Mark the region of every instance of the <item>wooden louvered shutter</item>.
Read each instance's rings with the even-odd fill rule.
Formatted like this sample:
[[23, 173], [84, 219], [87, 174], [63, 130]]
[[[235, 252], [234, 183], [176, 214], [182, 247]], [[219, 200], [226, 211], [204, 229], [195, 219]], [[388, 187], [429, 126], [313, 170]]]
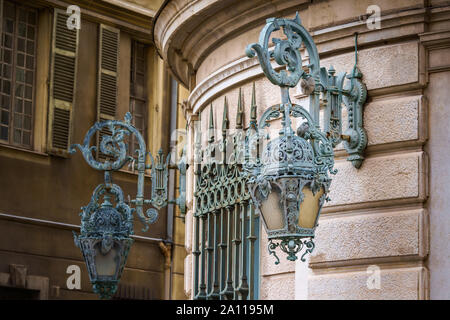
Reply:
[[48, 149], [50, 153], [64, 156], [68, 156], [68, 149], [71, 143], [72, 131], [72, 123], [75, 100], [77, 60], [78, 45], [79, 39], [79, 30], [75, 28], [71, 30], [67, 27], [67, 20], [69, 17], [64, 11], [56, 9], [54, 11], [52, 47], [49, 104]]
[[[97, 121], [111, 120], [115, 119], [117, 102], [118, 88], [119, 51], [120, 30], [104, 25], [100, 25], [99, 46], [99, 58], [97, 88]], [[97, 137], [98, 139], [97, 143], [98, 147], [102, 138], [105, 134], [109, 135], [111, 133], [105, 127]], [[97, 148], [97, 157], [101, 159], [106, 157], [101, 153], [99, 148]]]

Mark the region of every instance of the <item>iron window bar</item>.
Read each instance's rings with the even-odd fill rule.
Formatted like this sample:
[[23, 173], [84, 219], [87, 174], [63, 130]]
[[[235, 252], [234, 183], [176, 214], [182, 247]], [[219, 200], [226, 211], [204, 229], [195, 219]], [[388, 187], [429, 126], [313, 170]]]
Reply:
[[[229, 133], [228, 104], [225, 96], [221, 139], [216, 142], [212, 104], [210, 110], [207, 146], [202, 150], [201, 135], [197, 131], [195, 139], [194, 173], [196, 178], [194, 195], [195, 201], [194, 226], [194, 284], [193, 297], [197, 300], [241, 300], [254, 299], [258, 297], [259, 265], [255, 251], [259, 249], [259, 239], [256, 232], [259, 227], [259, 218], [255, 213], [247, 186], [247, 179], [244, 174], [242, 165], [244, 161], [244, 146], [248, 137], [243, 128], [243, 116], [242, 93], [239, 89], [238, 109], [234, 133]], [[256, 104], [255, 89], [253, 85], [251, 113], [251, 131], [252, 124], [256, 125]]]

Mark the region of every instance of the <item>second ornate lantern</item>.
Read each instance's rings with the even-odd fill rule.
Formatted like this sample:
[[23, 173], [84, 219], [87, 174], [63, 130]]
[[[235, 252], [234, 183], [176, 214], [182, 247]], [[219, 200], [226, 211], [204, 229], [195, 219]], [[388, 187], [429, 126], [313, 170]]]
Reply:
[[[328, 71], [320, 67], [317, 49], [310, 34], [301, 25], [298, 14], [295, 19], [268, 19], [266, 25], [261, 32], [259, 42], [248, 46], [246, 52], [249, 57], [257, 56], [264, 73], [273, 84], [280, 86], [282, 103], [269, 107], [261, 117], [258, 124], [251, 122], [247, 142], [247, 153], [245, 167], [249, 177], [249, 188], [256, 211], [262, 216], [269, 241], [269, 253], [276, 255], [276, 265], [280, 262], [274, 251], [278, 247], [287, 254], [287, 259], [293, 261], [297, 260], [297, 253], [305, 249], [301, 259], [315, 248], [313, 240], [322, 207], [327, 197], [331, 182], [330, 174], [335, 174], [333, 148], [342, 141], [349, 155], [348, 159], [357, 169], [361, 164], [367, 139], [362, 123], [362, 108], [366, 98], [366, 89], [361, 80], [361, 74], [355, 65], [346, 87], [344, 88], [345, 73], [334, 76], [335, 70], [331, 67]], [[309, 95], [309, 111], [302, 106], [291, 102], [288, 89], [294, 87], [300, 82], [305, 94]], [[276, 138], [272, 139], [262, 148], [260, 143], [264, 136], [263, 132], [273, 120], [281, 120], [281, 127]], [[348, 110], [348, 127], [346, 133], [342, 135], [341, 112], [341, 105], [344, 101]], [[272, 38], [273, 47], [269, 48], [270, 34], [282, 28], [286, 39]], [[321, 131], [319, 124], [320, 106], [324, 106], [325, 132]], [[301, 49], [308, 52], [309, 64], [302, 65]], [[285, 67], [278, 72], [273, 69], [271, 58], [278, 64]], [[302, 124], [294, 131], [292, 119], [298, 118]], [[258, 155], [254, 156], [255, 148]]]

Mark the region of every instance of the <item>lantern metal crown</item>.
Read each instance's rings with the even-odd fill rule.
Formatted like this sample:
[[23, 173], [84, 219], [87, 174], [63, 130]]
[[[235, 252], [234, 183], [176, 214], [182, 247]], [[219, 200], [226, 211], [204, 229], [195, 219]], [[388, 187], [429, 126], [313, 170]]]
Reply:
[[[367, 136], [363, 126], [363, 108], [367, 95], [366, 86], [361, 82], [362, 75], [355, 64], [350, 76], [343, 72], [335, 76], [335, 69], [331, 66], [329, 70], [320, 66], [317, 49], [311, 36], [302, 25], [298, 13], [294, 19], [269, 19], [260, 34], [259, 43], [248, 44], [246, 51], [247, 57], [257, 57], [264, 73], [269, 80], [281, 88], [281, 103], [267, 108], [258, 122], [251, 121], [246, 140], [246, 152], [244, 168], [249, 178], [249, 189], [255, 209], [262, 217], [269, 238], [268, 251], [280, 262], [274, 250], [278, 247], [287, 254], [287, 259], [293, 261], [297, 260], [297, 253], [306, 248], [301, 258], [303, 262], [306, 254], [312, 252], [315, 246], [313, 240], [321, 209], [327, 198], [331, 182], [330, 174], [336, 174], [333, 148], [343, 141], [345, 149], [349, 155], [347, 159], [357, 168], [361, 166], [364, 150], [367, 144]], [[303, 106], [290, 102], [289, 89], [297, 86], [299, 81], [305, 95], [309, 95], [309, 113]], [[276, 138], [271, 140], [269, 136], [263, 134], [272, 120], [281, 119], [281, 127]], [[342, 134], [342, 106], [344, 102], [348, 111], [348, 129]], [[324, 107], [324, 131], [319, 127], [320, 108]], [[301, 49], [307, 50], [309, 63], [302, 65]], [[282, 29], [285, 39], [271, 38], [271, 34]], [[291, 118], [299, 118], [303, 123], [294, 131]], [[264, 137], [270, 141], [262, 148]], [[274, 68], [271, 58], [281, 67]], [[275, 46], [269, 48], [270, 39]], [[355, 56], [357, 55], [355, 38]], [[349, 81], [344, 85], [346, 77]]]
[[[86, 134], [82, 145], [78, 144], [71, 146], [70, 153], [74, 153], [77, 146], [87, 163], [93, 168], [104, 172], [104, 183], [97, 186], [88, 205], [81, 208], [81, 235], [74, 234], [75, 244], [81, 249], [89, 274], [90, 280], [93, 285], [93, 291], [105, 299], [111, 298], [117, 289], [133, 240], [130, 236], [134, 233], [133, 228], [133, 213], [135, 213], [144, 226], [143, 231], [147, 231], [149, 226], [157, 220], [158, 210], [166, 206], [170, 203], [178, 205], [182, 216], [185, 212], [185, 177], [187, 166], [185, 157], [183, 153], [177, 167], [170, 167], [170, 154], [165, 158], [161, 149], [155, 159], [146, 149], [145, 141], [140, 133], [131, 123], [131, 113], [126, 113], [124, 121], [110, 120], [95, 123]], [[126, 202], [120, 187], [112, 182], [111, 173], [120, 169], [128, 163], [136, 161], [129, 153], [125, 137], [135, 135], [139, 146], [137, 150], [137, 161], [138, 181], [136, 198]], [[172, 200], [168, 200], [168, 181], [169, 167], [178, 169], [180, 173], [180, 187], [179, 198]], [[97, 146], [90, 146], [91, 139], [99, 132], [110, 134], [103, 134], [100, 143], [100, 151], [108, 157], [104, 162], [97, 161], [94, 156], [97, 150]], [[151, 170], [151, 199], [144, 199], [144, 181], [146, 170]], [[153, 206], [144, 215], [144, 204]], [[146, 164], [147, 155], [151, 158], [151, 165]], [[135, 209], [129, 206], [135, 204]]]

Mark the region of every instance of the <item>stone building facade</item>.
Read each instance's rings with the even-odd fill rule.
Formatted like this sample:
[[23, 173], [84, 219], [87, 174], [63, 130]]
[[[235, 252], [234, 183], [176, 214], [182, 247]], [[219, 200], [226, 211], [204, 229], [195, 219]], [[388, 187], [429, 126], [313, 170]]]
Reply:
[[[266, 19], [272, 17], [293, 18], [298, 11], [303, 25], [311, 33], [318, 49], [322, 66], [350, 72], [354, 63], [354, 34], [358, 33], [358, 65], [368, 90], [368, 99], [364, 108], [364, 124], [368, 137], [365, 159], [360, 169], [355, 169], [345, 158], [345, 151], [339, 145], [336, 150], [336, 167], [339, 171], [332, 181], [330, 199], [322, 213], [316, 233], [316, 248], [308, 262], [289, 262], [283, 258], [277, 267], [267, 252], [265, 231], [261, 228], [259, 299], [449, 299], [449, 225], [447, 189], [450, 183], [450, 166], [446, 160], [450, 153], [448, 129], [450, 92], [447, 88], [450, 80], [450, 2], [434, 0], [376, 0], [351, 1], [337, 0], [311, 1], [294, 0], [272, 1], [170, 0], [164, 2], [157, 15], [154, 27], [154, 40], [159, 53], [179, 82], [189, 89], [189, 95], [183, 106], [188, 126], [188, 152], [193, 153], [196, 132], [208, 132], [210, 109], [219, 130], [226, 96], [231, 129], [235, 126], [239, 89], [243, 91], [244, 127], [249, 125], [252, 83], [255, 83], [259, 118], [265, 108], [280, 102], [279, 90], [265, 78], [256, 58], [247, 58], [244, 51], [247, 44], [256, 42]], [[186, 219], [186, 249], [184, 290], [192, 299], [195, 294], [195, 245], [193, 217], [195, 205], [194, 196], [194, 170], [191, 164], [187, 178], [188, 213]], [[381, 10], [380, 28], [368, 24], [367, 8], [374, 4]], [[295, 102], [301, 104], [306, 102], [300, 88], [290, 90]], [[374, 275], [380, 281], [374, 286], [369, 283]], [[194, 126], [197, 120], [201, 122], [200, 129]]]
[[[166, 154], [169, 150], [170, 130], [183, 125], [184, 117], [177, 115], [178, 98], [183, 99], [185, 94], [171, 76], [163, 60], [159, 58], [152, 42], [152, 21], [162, 1], [76, 1], [42, 0], [31, 1], [1, 0], [0, 5], [1, 60], [0, 143], [0, 299], [96, 299], [81, 252], [74, 244], [72, 232], [79, 232], [81, 207], [88, 204], [95, 187], [103, 181], [103, 174], [88, 166], [79, 152], [73, 155], [67, 153], [70, 144], [82, 142], [87, 131], [96, 121], [107, 118], [122, 119], [127, 111], [133, 114], [133, 122], [145, 138], [148, 150], [155, 155], [161, 147]], [[143, 232], [136, 222], [134, 241], [115, 299], [160, 299], [183, 298], [184, 226], [173, 206], [168, 207], [148, 232]], [[113, 175], [114, 182], [122, 187], [125, 196], [136, 194], [137, 174], [126, 168]], [[80, 10], [80, 29], [76, 28], [76, 21], [68, 18], [67, 9], [75, 4]], [[77, 282], [72, 277], [77, 266], [80, 270], [80, 286], [71, 287]], [[150, 191], [150, 178], [146, 175], [146, 196]], [[176, 179], [172, 178], [170, 186], [173, 193]]]

